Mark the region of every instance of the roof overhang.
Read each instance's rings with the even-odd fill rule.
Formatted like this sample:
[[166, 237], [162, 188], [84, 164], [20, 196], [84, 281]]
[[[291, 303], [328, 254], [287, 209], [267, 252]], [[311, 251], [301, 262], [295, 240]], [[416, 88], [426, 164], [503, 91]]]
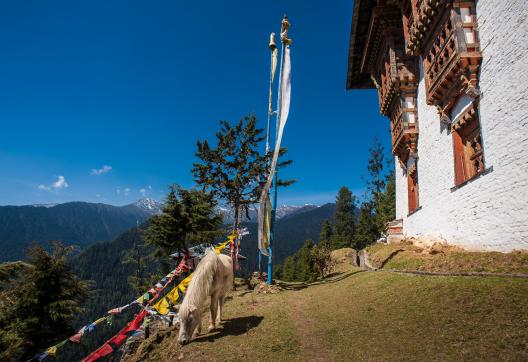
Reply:
[[348, 57], [348, 68], [346, 86], [346, 90], [355, 89], [365, 89], [376, 88], [369, 74], [360, 72], [365, 45], [369, 31], [369, 27], [370, 19], [373, 7], [376, 5], [376, 0], [355, 0], [354, 5]]

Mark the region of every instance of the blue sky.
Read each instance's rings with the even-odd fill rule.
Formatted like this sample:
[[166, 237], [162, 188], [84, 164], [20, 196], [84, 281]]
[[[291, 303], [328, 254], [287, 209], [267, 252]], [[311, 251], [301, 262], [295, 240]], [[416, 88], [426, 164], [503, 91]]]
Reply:
[[283, 141], [294, 163], [282, 176], [299, 179], [298, 183], [279, 194], [280, 204], [324, 203], [333, 200], [339, 187], [345, 184], [358, 194], [365, 188], [361, 176], [366, 172], [368, 148], [376, 134], [388, 150], [390, 146], [389, 122], [378, 114], [376, 91], [345, 91], [346, 65], [353, 1], [301, 1], [95, 1], [6, 1], [0, 2], [0, 125], [0, 205], [61, 202], [80, 200], [120, 205], [132, 202], [143, 196], [162, 198], [171, 183], [193, 186], [191, 170], [197, 139], [212, 138], [220, 119], [234, 121], [254, 111], [263, 128], [266, 116], [269, 63], [268, 39], [271, 31], [279, 32], [282, 14], [287, 13], [292, 24], [292, 105]]

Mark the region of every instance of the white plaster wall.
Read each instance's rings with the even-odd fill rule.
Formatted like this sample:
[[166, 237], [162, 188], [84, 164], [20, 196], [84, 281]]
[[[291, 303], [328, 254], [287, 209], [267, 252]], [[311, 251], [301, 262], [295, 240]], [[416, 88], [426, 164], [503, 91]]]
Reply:
[[418, 171], [421, 209], [407, 217], [407, 185], [405, 175], [396, 161], [397, 216], [404, 218], [404, 234], [409, 235], [437, 236], [472, 249], [481, 249], [505, 251], [517, 249], [528, 249], [528, 40], [528, 0], [479, 0], [477, 6], [480, 42], [483, 50], [483, 60], [480, 78], [480, 88], [483, 94], [480, 105], [481, 125], [486, 168], [494, 168], [490, 172], [454, 191], [454, 174], [452, 136], [441, 124], [435, 108], [426, 104], [422, 68], [418, 96], [419, 135], [418, 148]]

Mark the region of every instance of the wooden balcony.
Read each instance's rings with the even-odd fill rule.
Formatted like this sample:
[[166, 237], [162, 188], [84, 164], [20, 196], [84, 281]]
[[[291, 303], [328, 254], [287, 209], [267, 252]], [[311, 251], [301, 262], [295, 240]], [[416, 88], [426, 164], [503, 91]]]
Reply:
[[389, 117], [392, 112], [392, 103], [395, 97], [407, 92], [415, 92], [417, 87], [418, 81], [417, 77], [418, 69], [415, 57], [408, 57], [403, 54], [403, 48], [398, 49], [393, 49], [389, 50], [389, 55], [384, 63], [384, 71], [381, 75], [381, 83], [378, 92], [380, 108], [380, 113]]
[[400, 158], [401, 161], [405, 162], [408, 158], [409, 152], [416, 152], [416, 145], [419, 131], [418, 129], [416, 108], [414, 104], [409, 104], [409, 102], [402, 98], [395, 106], [392, 111], [391, 116], [392, 153]]
[[476, 30], [476, 18], [472, 15], [466, 14], [462, 17], [459, 12], [452, 9], [449, 16], [437, 31], [437, 35], [424, 54], [424, 72], [426, 88], [426, 99], [428, 104], [437, 106], [442, 112], [447, 114], [454, 104], [461, 93], [469, 88], [478, 88], [478, 71], [482, 58]]

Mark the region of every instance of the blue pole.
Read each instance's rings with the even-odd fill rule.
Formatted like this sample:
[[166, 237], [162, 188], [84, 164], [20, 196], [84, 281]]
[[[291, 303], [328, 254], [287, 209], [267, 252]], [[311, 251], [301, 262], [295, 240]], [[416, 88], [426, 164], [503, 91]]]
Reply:
[[[272, 265], [273, 267], [272, 247], [274, 239], [274, 230], [276, 214], [277, 200], [277, 189], [278, 173], [276, 169], [275, 171], [274, 180], [273, 185], [274, 193], [272, 201], [272, 206], [270, 228], [269, 246], [268, 267], [267, 284], [268, 286], [272, 284]], [[281, 52], [281, 56], [279, 72], [279, 80], [277, 104], [276, 121], [276, 129], [275, 144], [277, 143], [278, 137], [279, 125], [281, 110], [281, 101], [280, 103], [281, 95], [282, 71], [284, 59], [284, 43], [282, 43]]]
[[262, 272], [261, 266], [262, 264], [262, 255], [260, 249], [258, 251], [258, 271], [260, 275]]

